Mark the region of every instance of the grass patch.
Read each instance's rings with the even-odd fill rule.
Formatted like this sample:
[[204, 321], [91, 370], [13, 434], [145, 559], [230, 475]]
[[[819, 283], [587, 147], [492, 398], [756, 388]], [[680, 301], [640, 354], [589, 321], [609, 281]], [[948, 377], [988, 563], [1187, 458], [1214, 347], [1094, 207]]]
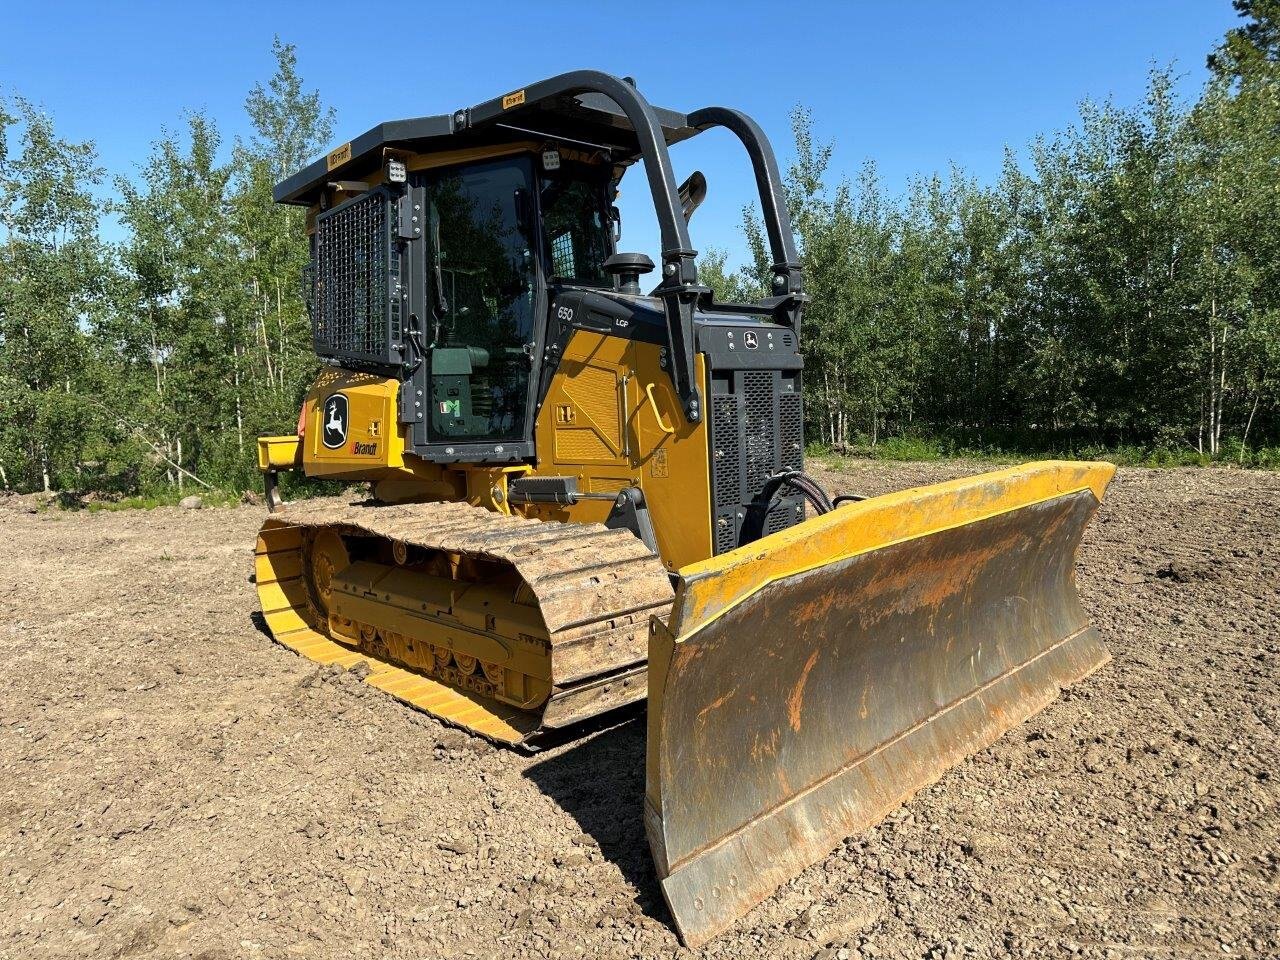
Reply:
[[[208, 489], [190, 483], [181, 491], [169, 485], [149, 486], [133, 490], [87, 489], [59, 491], [41, 498], [37, 508], [41, 511], [86, 511], [92, 513], [151, 509], [177, 506], [184, 497], [199, 496], [204, 507], [232, 507], [245, 503], [256, 503], [265, 510], [261, 480], [254, 484], [252, 476], [229, 478], [226, 485]], [[307, 477], [299, 473], [285, 472], [279, 476], [279, 491], [285, 500], [303, 500], [318, 496], [329, 496], [350, 493], [354, 496], [367, 495], [367, 487], [340, 480]]]
[[1280, 470], [1280, 447], [1249, 448], [1242, 451], [1238, 442], [1225, 443], [1216, 458], [1189, 448], [1158, 445], [1104, 444], [1093, 442], [1062, 442], [1050, 444], [1031, 442], [1012, 444], [979, 440], [969, 437], [902, 436], [886, 438], [873, 446], [869, 443], [852, 443], [835, 448], [822, 444], [810, 444], [806, 451], [807, 458], [832, 466], [843, 459], [867, 459], [904, 462], [925, 462], [960, 459], [1002, 465], [1047, 459], [1107, 461], [1118, 465], [1157, 468], [1205, 467], [1239, 467], [1270, 470]]
[[[116, 498], [108, 498], [87, 495], [80, 498], [79, 506], [71, 505], [69, 509], [85, 509], [91, 512], [103, 512], [175, 506], [185, 497], [193, 495], [200, 497], [205, 507], [224, 507], [237, 505], [241, 502], [243, 493], [238, 491], [215, 489], [193, 491], [189, 489], [182, 492], [163, 489], [156, 491]], [[59, 505], [68, 508], [66, 504], [60, 502]]]
[[[261, 487], [247, 490], [238, 486], [209, 489], [188, 486], [182, 491], [166, 486], [129, 493], [96, 490], [58, 491], [41, 499], [37, 508], [41, 511], [72, 511], [103, 512], [150, 509], [177, 506], [184, 497], [199, 496], [204, 507], [232, 507], [249, 501], [265, 506]], [[367, 495], [368, 491], [364, 485], [337, 480], [310, 478], [294, 473], [281, 474], [279, 489], [285, 500], [303, 500], [318, 496], [330, 496], [348, 493], [354, 496]]]

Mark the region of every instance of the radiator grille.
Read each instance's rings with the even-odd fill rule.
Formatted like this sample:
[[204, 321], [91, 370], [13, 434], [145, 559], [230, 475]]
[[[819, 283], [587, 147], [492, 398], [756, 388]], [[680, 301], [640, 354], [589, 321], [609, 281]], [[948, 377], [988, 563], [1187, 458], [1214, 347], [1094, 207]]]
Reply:
[[802, 502], [793, 489], [783, 489], [771, 508], [757, 499], [769, 477], [784, 469], [803, 469], [802, 401], [798, 392], [781, 392], [792, 383], [773, 370], [737, 370], [719, 375], [711, 400], [710, 436], [712, 467], [713, 533], [717, 555], [736, 548], [749, 528], [748, 540], [788, 528], [803, 519]]
[[746, 475], [745, 480], [749, 493], [753, 494], [759, 491], [770, 475], [776, 471], [775, 459], [777, 424], [774, 411], [774, 371], [749, 371], [743, 374], [745, 421], [743, 441], [746, 451]]
[[778, 532], [789, 527], [799, 519], [796, 505], [792, 502], [786, 502], [769, 512], [766, 519], [765, 530], [766, 535]]
[[323, 357], [387, 364], [400, 363], [400, 255], [393, 237], [392, 197], [386, 191], [376, 190], [335, 207], [317, 217], [312, 262], [307, 274], [309, 304], [316, 352]]
[[715, 543], [716, 554], [724, 553], [735, 548], [738, 543], [738, 523], [735, 512], [729, 511], [722, 514], [716, 518]]
[[803, 468], [803, 428], [801, 396], [797, 393], [782, 393], [779, 399], [780, 414], [779, 418], [780, 428], [780, 458], [783, 468], [798, 470]]
[[712, 449], [715, 503], [717, 507], [738, 506], [742, 501], [739, 411], [739, 399], [736, 395], [713, 397], [713, 420]]

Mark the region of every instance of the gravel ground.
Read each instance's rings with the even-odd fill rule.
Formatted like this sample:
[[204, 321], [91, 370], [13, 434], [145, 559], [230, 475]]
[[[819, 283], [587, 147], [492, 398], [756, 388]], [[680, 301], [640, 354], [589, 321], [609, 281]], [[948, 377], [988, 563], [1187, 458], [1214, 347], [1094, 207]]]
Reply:
[[[0, 500], [0, 957], [694, 957], [676, 941], [652, 869], [642, 827], [643, 721], [635, 715], [532, 757], [490, 746], [411, 711], [343, 671], [319, 669], [272, 642], [256, 627], [251, 551], [262, 508], [103, 513], [35, 512], [31, 497]], [[1040, 714], [802, 874], [697, 955], [732, 958], [1043, 956], [1127, 957], [1280, 956], [1280, 475], [1239, 471], [1122, 470], [1079, 555], [1081, 595], [1116, 660]], [[976, 464], [858, 465], [823, 477], [835, 490], [876, 493], [980, 470]]]

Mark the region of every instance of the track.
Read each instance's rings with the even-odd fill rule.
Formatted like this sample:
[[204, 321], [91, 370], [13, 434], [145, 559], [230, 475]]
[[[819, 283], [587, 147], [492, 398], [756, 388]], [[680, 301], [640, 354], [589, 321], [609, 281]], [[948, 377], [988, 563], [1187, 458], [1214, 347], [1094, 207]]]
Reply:
[[[560, 524], [503, 515], [461, 503], [382, 505], [337, 499], [305, 501], [267, 518], [257, 540], [255, 570], [265, 623], [279, 642], [314, 661], [350, 667], [362, 660], [369, 664], [368, 682], [413, 706], [496, 741], [521, 744], [542, 729], [565, 726], [644, 698], [647, 690], [645, 664], [649, 617], [669, 614], [673, 591], [663, 564], [630, 533], [593, 524]], [[456, 578], [405, 575], [405, 608], [393, 608], [406, 632], [379, 630], [370, 622], [325, 616], [308, 556], [317, 535], [328, 529], [374, 554], [399, 558], [367, 565], [379, 588], [367, 589], [339, 576], [330, 599], [334, 611], [351, 614], [389, 609], [382, 601], [395, 563], [418, 558], [417, 568], [451, 568]], [[466, 609], [467, 583], [457, 580], [460, 558], [485, 564], [480, 580], [508, 579], [507, 597], [525, 597], [526, 611], [488, 589]], [[534, 674], [526, 679], [535, 692], [505, 699], [497, 691], [521, 663]], [[429, 612], [426, 601], [435, 592], [443, 595]], [[339, 621], [349, 635], [333, 629]]]

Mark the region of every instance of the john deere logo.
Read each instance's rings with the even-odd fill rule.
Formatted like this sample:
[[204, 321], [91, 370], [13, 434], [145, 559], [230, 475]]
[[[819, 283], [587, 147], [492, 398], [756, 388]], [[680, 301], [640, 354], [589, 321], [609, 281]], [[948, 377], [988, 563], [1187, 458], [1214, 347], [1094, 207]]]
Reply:
[[747, 330], [744, 335], [745, 348], [750, 349], [758, 349], [758, 341], [756, 333]]
[[340, 449], [346, 444], [348, 429], [348, 399], [343, 393], [335, 393], [324, 400], [322, 440], [325, 447], [331, 449]]

